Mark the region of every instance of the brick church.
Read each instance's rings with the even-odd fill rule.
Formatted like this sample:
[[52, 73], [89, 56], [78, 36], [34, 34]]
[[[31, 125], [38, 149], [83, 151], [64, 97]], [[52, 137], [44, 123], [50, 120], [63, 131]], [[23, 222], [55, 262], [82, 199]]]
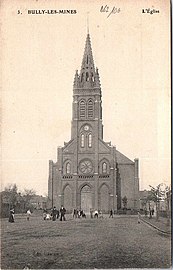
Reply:
[[55, 206], [58, 208], [63, 204], [69, 213], [75, 208], [82, 209], [85, 213], [89, 213], [90, 209], [101, 210], [105, 213], [112, 209], [116, 211], [123, 207], [122, 198], [127, 196], [127, 208], [137, 209], [139, 205], [138, 195], [139, 191], [138, 159], [132, 161], [116, 149], [116, 147], [108, 143], [103, 140], [102, 105], [102, 94], [98, 69], [94, 65], [89, 32], [87, 35], [83, 58], [80, 73], [76, 72], [74, 80], [73, 89], [72, 117], [71, 128], [71, 140], [62, 147], [58, 147], [57, 162], [49, 161], [49, 169], [48, 192], [49, 207]]

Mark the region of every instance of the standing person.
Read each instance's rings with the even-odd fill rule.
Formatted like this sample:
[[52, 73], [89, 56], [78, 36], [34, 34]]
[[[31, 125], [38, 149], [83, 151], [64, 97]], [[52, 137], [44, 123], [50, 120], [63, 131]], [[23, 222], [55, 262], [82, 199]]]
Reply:
[[138, 224], [140, 224], [140, 212], [138, 210]]
[[64, 222], [66, 220], [65, 217], [66, 210], [63, 206], [63, 204], [60, 209], [60, 220], [61, 222], [63, 218]]
[[13, 223], [14, 221], [14, 209], [11, 209], [9, 213], [9, 222]]
[[154, 215], [154, 208], [152, 208], [152, 215]]
[[57, 211], [55, 205], [52, 210], [52, 220], [55, 221], [56, 219]]
[[79, 215], [79, 211], [80, 210], [76, 209], [76, 216], [78, 219]]
[[73, 211], [73, 218], [76, 218], [77, 217], [76, 210], [75, 208]]
[[27, 211], [27, 221], [29, 221], [31, 214], [31, 212], [29, 208]]
[[56, 218], [59, 219], [59, 210], [57, 208], [57, 213]]
[[111, 208], [110, 213], [109, 219], [111, 216], [113, 219], [113, 210]]
[[93, 218], [93, 210], [94, 209], [90, 208], [90, 217]]
[[94, 213], [94, 218], [97, 218], [98, 220], [98, 211], [96, 209]]
[[83, 210], [80, 210], [80, 217], [83, 217]]

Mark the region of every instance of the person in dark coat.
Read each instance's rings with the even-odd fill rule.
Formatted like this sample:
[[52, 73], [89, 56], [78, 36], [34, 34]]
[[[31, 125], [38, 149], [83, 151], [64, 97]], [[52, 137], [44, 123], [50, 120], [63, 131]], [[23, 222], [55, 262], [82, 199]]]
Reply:
[[80, 210], [80, 217], [83, 217], [83, 210]]
[[73, 218], [76, 218], [77, 216], [77, 210], [75, 208], [73, 211]]
[[67, 220], [65, 218], [66, 209], [62, 206], [61, 205], [60, 212], [60, 221], [65, 220], [63, 221]]
[[90, 208], [90, 217], [93, 218], [93, 210], [94, 209]]
[[55, 205], [52, 211], [52, 220], [55, 221], [56, 219], [57, 211]]
[[11, 209], [9, 215], [9, 222], [13, 223], [14, 221], [14, 209]]
[[139, 210], [138, 212], [138, 224], [140, 224], [140, 218], [141, 216]]
[[111, 208], [110, 213], [109, 219], [111, 216], [113, 219], [113, 210]]
[[57, 208], [57, 213], [56, 218], [59, 219], [59, 210]]

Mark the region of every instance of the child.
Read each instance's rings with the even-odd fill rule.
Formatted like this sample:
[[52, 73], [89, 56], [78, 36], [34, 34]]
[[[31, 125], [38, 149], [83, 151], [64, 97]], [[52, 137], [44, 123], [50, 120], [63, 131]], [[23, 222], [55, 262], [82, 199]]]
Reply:
[[9, 215], [9, 222], [13, 223], [14, 221], [14, 209], [11, 209]]
[[28, 222], [31, 215], [30, 209], [28, 209], [27, 214], [27, 220]]

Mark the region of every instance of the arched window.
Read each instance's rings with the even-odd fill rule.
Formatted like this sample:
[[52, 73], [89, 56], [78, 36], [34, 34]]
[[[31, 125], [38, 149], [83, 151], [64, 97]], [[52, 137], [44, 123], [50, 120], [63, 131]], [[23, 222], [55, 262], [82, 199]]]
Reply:
[[84, 100], [83, 99], [80, 103], [80, 118], [85, 118], [86, 116], [86, 105]]
[[89, 74], [90, 73], [86, 72], [86, 81], [89, 81]]
[[83, 81], [84, 73], [82, 73], [81, 78], [81, 83]]
[[72, 164], [68, 163], [66, 165], [66, 173], [69, 174], [71, 173], [71, 165]]
[[81, 147], [84, 147], [85, 145], [85, 138], [84, 134], [81, 134]]
[[90, 100], [88, 102], [88, 118], [93, 118], [93, 102], [94, 101]]
[[107, 173], [107, 164], [104, 162], [103, 161], [102, 168], [102, 173]]
[[92, 135], [91, 132], [88, 136], [88, 147], [92, 147]]
[[94, 76], [92, 72], [91, 75], [91, 79], [94, 83]]

